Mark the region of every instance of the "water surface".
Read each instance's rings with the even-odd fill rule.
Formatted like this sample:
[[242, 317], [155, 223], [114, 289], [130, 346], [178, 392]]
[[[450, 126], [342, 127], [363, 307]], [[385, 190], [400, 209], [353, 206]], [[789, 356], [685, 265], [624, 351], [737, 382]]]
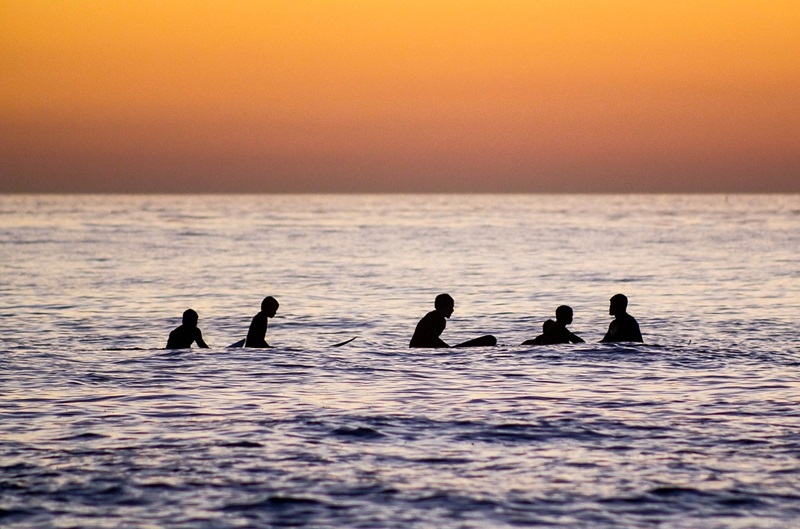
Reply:
[[[0, 524], [17, 527], [635, 527], [800, 527], [800, 440], [797, 317], [800, 312], [800, 196], [358, 195], [354, 196], [0, 196]], [[413, 328], [439, 292], [450, 292], [457, 306], [443, 337], [452, 344], [486, 332], [498, 336], [498, 348], [421, 351], [406, 348]], [[646, 339], [645, 346], [597, 344], [609, 324], [608, 297], [624, 291]], [[560, 303], [576, 310], [572, 329], [589, 343], [573, 346], [523, 347], [515, 345], [535, 336]], [[282, 307], [269, 328], [270, 351], [231, 350], [224, 347], [241, 338], [264, 295], [277, 296]], [[164, 351], [167, 336], [189, 306], [197, 310], [209, 350]], [[359, 338], [341, 349], [329, 346], [353, 336]]]

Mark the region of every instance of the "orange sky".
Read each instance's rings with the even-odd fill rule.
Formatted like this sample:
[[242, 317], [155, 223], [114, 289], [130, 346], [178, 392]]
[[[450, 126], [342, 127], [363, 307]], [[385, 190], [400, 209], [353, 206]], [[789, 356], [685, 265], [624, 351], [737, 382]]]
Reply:
[[446, 191], [452, 192], [627, 191], [800, 191], [800, 3], [796, 0], [509, 0], [327, 0], [243, 1], [177, 0], [0, 0], [0, 192], [143, 192]]

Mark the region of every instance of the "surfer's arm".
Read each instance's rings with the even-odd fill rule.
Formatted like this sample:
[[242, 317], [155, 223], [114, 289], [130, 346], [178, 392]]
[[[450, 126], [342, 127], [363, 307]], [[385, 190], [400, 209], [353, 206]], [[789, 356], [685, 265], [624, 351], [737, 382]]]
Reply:
[[601, 341], [601, 342], [612, 342], [616, 341], [615, 339], [617, 324], [616, 320], [611, 322], [611, 323], [607, 332]]
[[632, 330], [631, 328], [632, 341], [644, 343], [643, 339], [638, 322], [632, 319]]
[[585, 343], [585, 340], [584, 340], [578, 336], [573, 333], [569, 332], [569, 339], [571, 343]]
[[201, 330], [198, 328], [196, 333], [195, 340], [195, 341], [200, 348], [209, 348], [207, 344], [205, 343], [203, 339]]

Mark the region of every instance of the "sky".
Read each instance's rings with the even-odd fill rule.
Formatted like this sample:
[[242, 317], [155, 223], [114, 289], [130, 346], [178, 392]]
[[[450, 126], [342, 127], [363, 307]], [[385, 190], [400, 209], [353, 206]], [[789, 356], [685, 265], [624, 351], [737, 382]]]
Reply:
[[800, 192], [800, 3], [796, 0], [333, 0], [218, 1], [200, 0], [0, 0], [0, 192], [164, 192], [168, 193], [235, 192]]

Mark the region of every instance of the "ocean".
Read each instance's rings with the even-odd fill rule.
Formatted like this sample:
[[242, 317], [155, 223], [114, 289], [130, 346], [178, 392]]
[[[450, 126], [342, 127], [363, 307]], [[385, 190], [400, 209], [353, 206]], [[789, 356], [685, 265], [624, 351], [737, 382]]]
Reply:
[[[21, 528], [333, 527], [340, 528], [800, 528], [800, 265], [800, 195], [1, 195], [0, 206], [0, 525]], [[441, 292], [452, 294], [456, 307], [442, 338], [451, 345], [486, 333], [497, 336], [497, 347], [427, 350], [407, 348], [415, 326]], [[610, 322], [609, 297], [624, 292], [644, 335], [645, 344], [600, 344]], [[586, 344], [522, 347], [562, 303], [574, 308], [573, 330]], [[272, 350], [226, 349], [243, 336], [267, 294], [281, 302], [267, 336]], [[208, 349], [164, 350], [167, 338], [187, 308], [195, 308]]]

